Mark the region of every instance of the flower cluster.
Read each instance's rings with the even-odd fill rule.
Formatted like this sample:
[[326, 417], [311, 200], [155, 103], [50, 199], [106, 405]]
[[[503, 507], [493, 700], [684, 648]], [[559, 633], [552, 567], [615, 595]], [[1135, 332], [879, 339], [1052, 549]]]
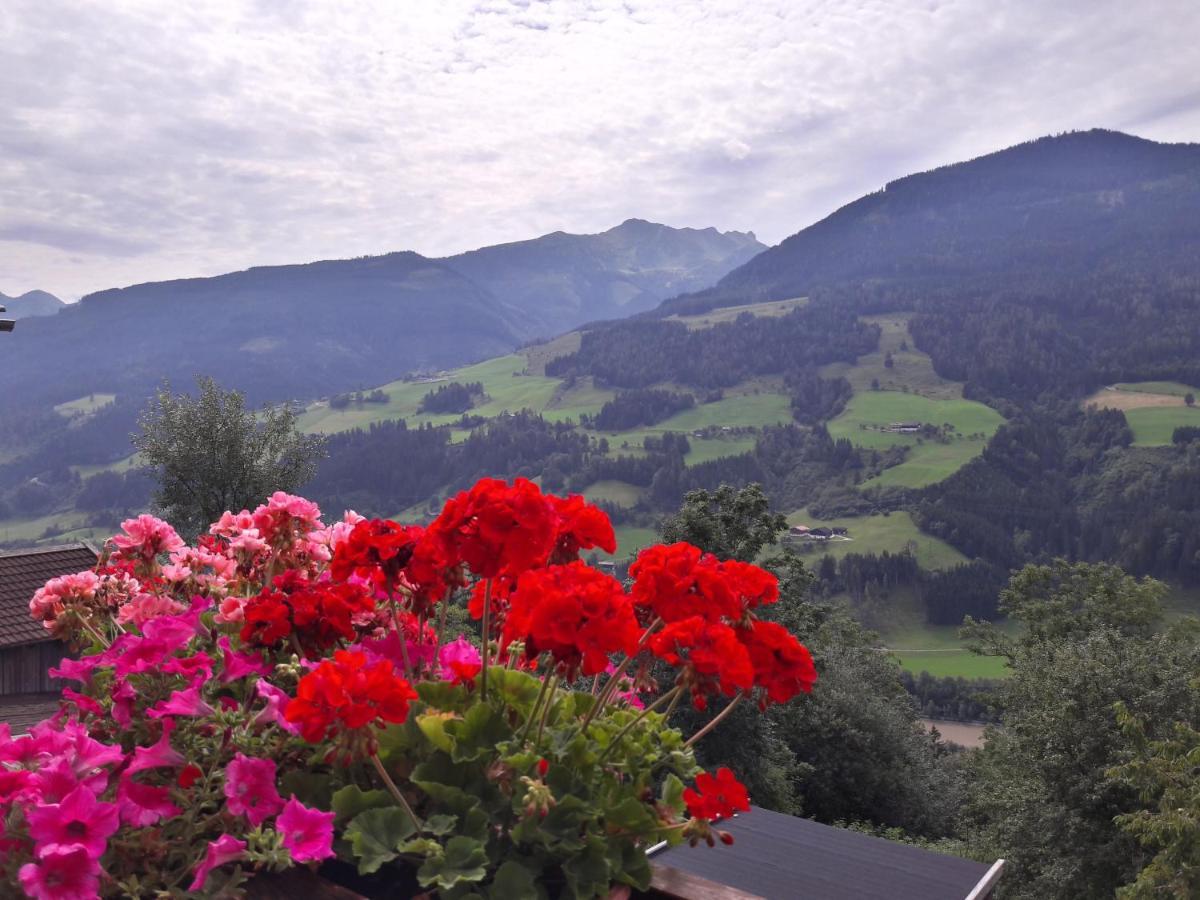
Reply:
[[[775, 577], [754, 565], [716, 559], [685, 543], [648, 549], [631, 568], [631, 588], [578, 559], [582, 550], [616, 551], [609, 517], [579, 496], [554, 497], [530, 481], [485, 479], [450, 499], [427, 528], [347, 514], [327, 527], [311, 501], [278, 491], [254, 511], [227, 512], [191, 547], [163, 521], [146, 515], [125, 521], [95, 570], [52, 579], [30, 600], [30, 614], [75, 650], [49, 673], [69, 683], [58, 714], [19, 737], [0, 727], [0, 884], [46, 900], [103, 896], [230, 895], [245, 874], [326, 860], [340, 847], [373, 867], [420, 857], [423, 888], [463, 893], [469, 881], [491, 893], [489, 866], [450, 866], [445, 841], [458, 841], [456, 852], [487, 860], [480, 840], [508, 842], [497, 858], [544, 859], [516, 845], [525, 839], [576, 847], [580, 834], [551, 839], [535, 830], [558, 827], [552, 813], [567, 792], [593, 791], [595, 841], [710, 840], [711, 823], [749, 807], [746, 792], [727, 769], [697, 776], [689, 746], [657, 711], [688, 693], [700, 708], [715, 695], [779, 704], [812, 687], [816, 672], [807, 651], [785, 628], [758, 616], [779, 597]], [[477, 638], [455, 633], [462, 623], [452, 608], [465, 604], [480, 626]], [[653, 798], [652, 784], [696, 777], [695, 787]], [[677, 670], [675, 685], [661, 692], [654, 678], [664, 664]], [[621, 805], [622, 827], [608, 828], [604, 811]], [[579, 677], [590, 679], [590, 692], [572, 689]], [[491, 801], [489, 824], [476, 806]], [[399, 851], [395, 834], [412, 834]]]

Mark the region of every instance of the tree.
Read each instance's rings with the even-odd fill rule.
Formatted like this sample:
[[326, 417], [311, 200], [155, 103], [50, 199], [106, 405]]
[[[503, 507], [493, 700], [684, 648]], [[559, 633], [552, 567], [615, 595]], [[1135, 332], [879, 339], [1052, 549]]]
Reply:
[[1191, 392], [1187, 392], [1184, 397], [1185, 403], [1188, 407], [1193, 407], [1195, 404], [1195, 395]]
[[1000, 608], [1023, 627], [1015, 638], [990, 625], [970, 622], [965, 631], [980, 652], [1006, 657], [1012, 672], [995, 693], [1005, 727], [987, 732], [985, 745], [970, 763], [964, 822], [975, 853], [981, 858], [1005, 857], [1011, 863], [1003, 883], [1003, 897], [1040, 898], [1104, 897], [1135, 881], [1146, 857], [1137, 837], [1118, 825], [1118, 819], [1148, 807], [1131, 782], [1110, 776], [1110, 770], [1129, 760], [1137, 745], [1122, 726], [1118, 703], [1154, 729], [1146, 738], [1157, 741], [1173, 721], [1200, 724], [1200, 712], [1187, 682], [1200, 667], [1194, 619], [1163, 628], [1161, 600], [1165, 587], [1147, 579], [1133, 579], [1114, 566], [1073, 564], [1057, 560], [1052, 566], [1027, 567], [1016, 574], [1001, 598]]
[[257, 413], [246, 409], [242, 393], [222, 390], [210, 377], [197, 378], [198, 397], [173, 393], [165, 383], [140, 418], [140, 431], [131, 438], [144, 463], [155, 472], [159, 485], [154, 500], [167, 518], [184, 534], [194, 534], [228, 510], [252, 508], [276, 490], [296, 492], [315, 474], [317, 462], [325, 455], [323, 438], [301, 434], [296, 427], [297, 412], [293, 406], [265, 407]]
[[755, 560], [762, 549], [769, 544], [774, 544], [787, 527], [786, 519], [780, 514], [771, 513], [769, 501], [760, 485], [751, 484], [739, 489], [723, 483], [716, 491], [698, 490], [688, 492], [679, 512], [665, 520], [661, 529], [664, 542], [686, 541], [722, 559]]

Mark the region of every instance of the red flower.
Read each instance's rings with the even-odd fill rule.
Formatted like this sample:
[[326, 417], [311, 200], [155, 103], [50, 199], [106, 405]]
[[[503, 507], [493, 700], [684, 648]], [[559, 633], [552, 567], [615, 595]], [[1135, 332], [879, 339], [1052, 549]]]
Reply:
[[778, 580], [772, 573], [755, 565], [735, 560], [728, 560], [720, 563], [719, 567], [729, 587], [745, 608], [752, 609], [777, 602], [779, 597]]
[[706, 696], [719, 691], [729, 697], [754, 685], [754, 672], [748, 652], [738, 639], [735, 631], [727, 625], [707, 621], [701, 615], [671, 623], [650, 638], [649, 647], [654, 654], [672, 666], [683, 667], [685, 680], [690, 685], [696, 709], [706, 709]]
[[696, 789], [684, 789], [683, 796], [689, 813], [692, 817], [709, 821], [716, 821], [749, 810], [749, 800], [746, 788], [727, 767], [720, 767], [715, 775], [705, 772], [696, 777]]
[[759, 700], [764, 709], [768, 702], [785, 703], [801, 692], [810, 692], [818, 676], [810, 652], [780, 624], [756, 619], [750, 628], [739, 629], [739, 635], [748, 652], [755, 671], [755, 685], [763, 688], [766, 695]]
[[340, 640], [351, 641], [356, 637], [355, 624], [370, 619], [375, 610], [375, 602], [363, 585], [350, 583], [314, 583], [281, 577], [275, 579], [275, 586], [285, 590], [266, 590], [246, 602], [241, 637], [246, 644], [273, 648], [294, 634], [306, 651], [320, 654], [332, 647]]
[[548, 496], [558, 517], [558, 525], [555, 545], [550, 558], [551, 564], [560, 564], [577, 560], [580, 549], [592, 549], [598, 547], [608, 553], [616, 553], [616, 543], [614, 531], [609, 516], [597, 507], [586, 503], [584, 497], [578, 494], [563, 498]]
[[631, 601], [617, 581], [580, 561], [524, 572], [511, 598], [502, 633], [502, 647], [516, 640], [524, 641], [526, 658], [533, 659], [547, 651], [566, 672], [573, 674], [581, 668], [584, 675], [594, 675], [606, 670], [610, 654], [619, 651], [632, 655], [636, 650], [640, 632]]
[[546, 563], [557, 537], [557, 516], [550, 501], [536, 485], [526, 479], [517, 478], [511, 486], [497, 479], [482, 479], [471, 488], [450, 499], [429, 529], [431, 539], [440, 541], [445, 559], [464, 562], [478, 577], [491, 578], [501, 574], [517, 574]]
[[285, 716], [288, 721], [298, 726], [305, 740], [315, 743], [344, 729], [356, 730], [375, 724], [404, 722], [408, 715], [409, 703], [418, 696], [409, 683], [399, 675], [390, 660], [380, 659], [368, 664], [368, 657], [363, 653], [341, 650], [335, 653], [333, 658], [324, 660], [300, 680], [295, 698], [289, 702]]
[[391, 520], [372, 519], [358, 522], [345, 540], [336, 547], [331, 565], [331, 573], [334, 580], [345, 581], [352, 573], [386, 584], [395, 585], [403, 567], [407, 565], [424, 530], [419, 526], [403, 526]]
[[722, 571], [720, 561], [684, 541], [670, 545], [657, 545], [643, 550], [630, 568], [630, 574], [635, 580], [632, 592], [635, 603], [649, 608], [666, 622], [673, 622], [697, 615], [714, 622], [726, 618], [739, 620], [745, 609]]

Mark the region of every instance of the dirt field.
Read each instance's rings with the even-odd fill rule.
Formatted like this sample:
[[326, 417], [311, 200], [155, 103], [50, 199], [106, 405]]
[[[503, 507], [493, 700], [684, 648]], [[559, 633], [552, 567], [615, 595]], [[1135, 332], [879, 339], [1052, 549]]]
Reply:
[[922, 723], [927, 727], [936, 727], [941, 736], [942, 742], [955, 744], [968, 748], [977, 748], [983, 746], [983, 734], [985, 726], [981, 725], [940, 720], [922, 719]]
[[1123, 410], [1156, 407], [1181, 407], [1186, 405], [1183, 397], [1174, 395], [1103, 388], [1084, 401], [1085, 406]]

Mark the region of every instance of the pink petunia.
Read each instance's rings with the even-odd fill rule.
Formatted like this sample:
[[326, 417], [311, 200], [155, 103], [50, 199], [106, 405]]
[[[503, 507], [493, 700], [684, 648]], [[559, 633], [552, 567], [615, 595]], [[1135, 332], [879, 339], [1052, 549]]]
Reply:
[[121, 820], [126, 824], [138, 827], [144, 827], [152, 825], [163, 819], [177, 816], [182, 812], [170, 799], [169, 788], [142, 784], [127, 776], [122, 778], [118, 786], [117, 803]]
[[299, 734], [299, 727], [285, 718], [286, 709], [291, 698], [286, 692], [271, 684], [264, 679], [260, 679], [254, 684], [257, 695], [266, 701], [266, 707], [254, 718], [254, 723], [258, 725], [274, 724], [291, 734]]
[[195, 683], [187, 689], [174, 691], [166, 700], [160, 702], [148, 710], [146, 714], [151, 718], [161, 718], [165, 716], [173, 716], [194, 717], [211, 715], [215, 711], [200, 695], [201, 683]]
[[85, 684], [90, 683], [94, 670], [101, 662], [100, 656], [85, 656], [77, 660], [65, 657], [60, 662], [58, 666], [49, 668], [47, 673], [50, 677], [60, 679], [75, 680]]
[[106, 850], [108, 839], [119, 827], [119, 818], [116, 804], [99, 801], [93, 793], [84, 786], [79, 786], [56, 804], [44, 804], [30, 808], [26, 814], [30, 837], [35, 841], [35, 851], [40, 851], [52, 845], [80, 845], [92, 859], [98, 860]]
[[132, 723], [132, 713], [137, 694], [127, 679], [115, 677], [111, 691], [112, 704], [111, 713], [115, 722], [122, 728], [129, 728]]
[[162, 733], [158, 741], [149, 747], [135, 747], [134, 752], [134, 757], [126, 772], [132, 774], [148, 769], [170, 767], [168, 768], [180, 767], [186, 764], [186, 759], [170, 745], [170, 736], [175, 726], [174, 720], [170, 718], [163, 718], [162, 723]]
[[243, 815], [256, 827], [269, 817], [277, 814], [283, 808], [283, 801], [276, 789], [276, 765], [273, 760], [250, 758], [239, 752], [226, 768], [223, 788], [229, 811], [237, 815]]
[[212, 679], [213, 669], [213, 659], [206, 653], [201, 651], [182, 657], [174, 657], [168, 660], [161, 669], [164, 673], [181, 675], [193, 683], [197, 681], [208, 681]]
[[189, 891], [196, 892], [204, 889], [208, 876], [212, 870], [228, 863], [241, 859], [247, 847], [247, 843], [227, 834], [209, 843], [204, 858], [196, 867], [194, 880], [189, 887]]
[[321, 861], [332, 856], [333, 824], [335, 814], [305, 807], [293, 796], [287, 803], [275, 822], [275, 830], [283, 836], [283, 844], [290, 852], [293, 860], [297, 862]]
[[268, 675], [274, 667], [264, 661], [261, 655], [253, 653], [232, 650], [231, 644], [228, 637], [224, 636], [218, 640], [218, 647], [222, 650], [223, 666], [220, 682], [226, 683], [253, 675]]
[[36, 900], [81, 900], [98, 897], [100, 869], [98, 862], [79, 843], [46, 847], [39, 855], [38, 861], [24, 864], [19, 871], [20, 883], [27, 896]]

